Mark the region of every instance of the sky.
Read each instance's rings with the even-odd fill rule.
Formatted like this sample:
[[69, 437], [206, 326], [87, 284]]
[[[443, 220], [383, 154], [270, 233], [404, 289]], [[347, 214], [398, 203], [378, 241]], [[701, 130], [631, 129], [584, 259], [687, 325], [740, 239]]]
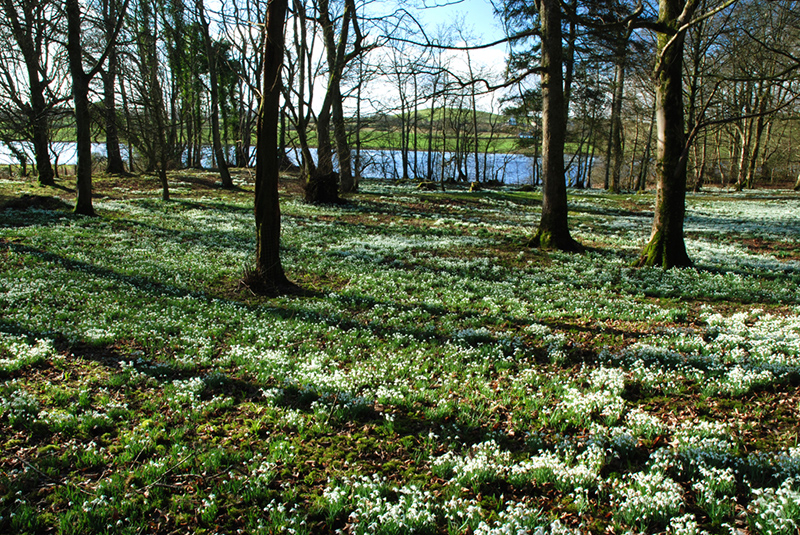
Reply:
[[[462, 28], [465, 34], [472, 37], [469, 43], [460, 43], [472, 46], [497, 41], [505, 36], [499, 19], [494, 15], [492, 5], [489, 0], [420, 0], [420, 4], [426, 8], [418, 10], [420, 20], [424, 22], [427, 31], [432, 32], [437, 27], [450, 25], [462, 19], [464, 23]], [[504, 65], [507, 54], [506, 45], [498, 45], [491, 48], [472, 51], [473, 60], [493, 68], [500, 68]]]
[[[468, 38], [467, 42], [455, 43], [459, 46], [474, 46], [498, 41], [505, 37], [500, 20], [494, 15], [492, 3], [488, 0], [418, 0], [414, 2], [401, 2], [404, 8], [409, 10], [422, 23], [429, 38], [434, 38], [438, 26], [451, 26], [455, 23], [464, 22], [458, 26]], [[476, 71], [490, 71], [496, 73], [499, 80], [503, 73], [508, 52], [506, 43], [487, 48], [469, 51], [471, 60]], [[493, 97], [488, 95], [479, 98], [478, 106], [485, 111], [496, 111], [498, 94]], [[462, 69], [466, 70], [465, 52], [453, 52], [449, 53], [455, 60], [454, 65], [462, 64]], [[423, 8], [414, 10], [410, 7], [413, 3]]]
[[432, 27], [442, 24], [449, 24], [463, 16], [466, 25], [465, 30], [473, 33], [478, 37], [483, 37], [485, 43], [501, 39], [503, 35], [502, 27], [493, 12], [493, 8], [489, 0], [454, 0], [449, 2], [445, 0], [422, 0], [422, 5], [428, 6], [420, 11], [422, 18]]

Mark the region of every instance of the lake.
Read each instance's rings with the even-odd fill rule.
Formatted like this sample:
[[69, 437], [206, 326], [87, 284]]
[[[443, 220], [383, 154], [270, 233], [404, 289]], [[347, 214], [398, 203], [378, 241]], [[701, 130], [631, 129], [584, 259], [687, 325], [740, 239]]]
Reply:
[[[479, 182], [491, 180], [507, 184], [534, 184], [533, 158], [527, 155], [515, 154], [485, 154], [479, 153]], [[366, 178], [380, 178], [397, 179], [402, 178], [402, 155], [400, 150], [376, 150], [361, 150], [362, 176]], [[464, 181], [476, 181], [474, 159], [474, 154], [467, 155], [458, 168], [454, 153], [444, 153], [431, 153], [434, 176], [438, 181], [444, 169], [445, 178], [453, 181], [460, 176]], [[51, 160], [55, 165], [57, 156], [58, 165], [72, 165], [76, 163], [76, 142], [57, 142], [51, 144]], [[412, 150], [409, 154], [408, 176], [414, 180], [427, 180], [428, 155], [427, 151], [417, 151], [415, 161], [415, 154]], [[6, 145], [0, 143], [0, 165], [18, 164]], [[204, 146], [202, 162], [205, 167], [212, 166], [212, 152], [210, 146]], [[91, 153], [104, 156], [106, 152], [105, 143], [93, 143]], [[30, 145], [26, 143], [18, 143], [16, 147], [24, 149], [29, 156], [29, 165], [33, 165], [34, 159]], [[568, 185], [572, 185], [576, 180], [577, 168], [574, 164], [568, 171]], [[299, 160], [299, 151], [289, 150], [289, 157], [296, 164]], [[127, 146], [121, 146], [123, 158], [127, 160]], [[316, 158], [316, 150], [312, 148], [312, 155]], [[540, 164], [537, 176], [542, 172]], [[600, 160], [596, 157], [595, 164], [599, 164]]]

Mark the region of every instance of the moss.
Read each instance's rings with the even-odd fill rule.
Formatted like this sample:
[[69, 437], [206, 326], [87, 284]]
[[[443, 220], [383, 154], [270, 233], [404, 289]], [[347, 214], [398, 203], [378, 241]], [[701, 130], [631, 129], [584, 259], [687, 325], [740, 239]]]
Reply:
[[556, 232], [540, 227], [535, 235], [527, 243], [528, 247], [546, 250], [558, 250], [566, 252], [571, 252], [580, 253], [584, 252], [585, 248], [570, 236], [568, 230], [561, 232]]

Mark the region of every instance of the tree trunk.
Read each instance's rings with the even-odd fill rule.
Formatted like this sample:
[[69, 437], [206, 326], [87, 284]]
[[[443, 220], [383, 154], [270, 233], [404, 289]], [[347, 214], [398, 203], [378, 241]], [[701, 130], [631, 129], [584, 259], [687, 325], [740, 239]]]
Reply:
[[343, 193], [348, 193], [355, 190], [355, 183], [353, 178], [350, 146], [347, 137], [347, 132], [342, 103], [343, 100], [338, 83], [334, 93], [332, 114], [334, 139], [339, 166], [340, 188]]
[[[307, 72], [307, 69], [312, 70], [312, 63], [309, 58], [309, 49], [307, 37], [307, 19], [303, 2], [299, 0], [293, 0], [294, 13], [295, 13], [293, 30], [294, 46], [298, 64], [297, 68], [298, 76], [297, 89], [298, 87], [296, 123], [295, 128], [301, 152], [303, 177], [307, 180], [311, 177], [316, 175], [317, 171], [308, 142], [307, 133], [311, 113], [306, 111], [306, 91], [307, 79], [313, 79], [313, 72]], [[308, 89], [309, 95], [308, 100], [313, 101], [313, 82]]]
[[745, 119], [745, 127], [740, 130], [740, 149], [739, 158], [736, 171], [737, 180], [735, 186], [736, 191], [740, 191], [745, 188], [747, 162], [749, 161], [750, 145], [752, 137], [753, 125], [753, 119]]
[[[686, 181], [686, 161], [682, 156], [685, 144], [683, 95], [682, 78], [684, 39], [685, 34], [679, 34], [670, 44], [673, 34], [658, 33], [658, 57], [662, 58], [657, 65], [656, 100], [657, 134], [657, 194], [654, 218], [650, 240], [645, 246], [638, 261], [638, 266], [660, 266], [666, 268], [688, 266], [692, 264], [686, 251], [684, 240], [684, 228]], [[684, 8], [684, 0], [660, 0], [659, 22], [675, 30], [680, 26], [679, 19]]]
[[205, 15], [203, 0], [197, 0], [196, 4], [199, 20], [202, 30], [202, 36], [208, 61], [211, 101], [211, 124], [213, 151], [223, 188], [233, 188], [233, 183], [228, 167], [227, 160], [220, 137], [220, 114], [217, 52], [211, 40], [209, 25]]
[[444, 185], [446, 181], [446, 165], [447, 143], [447, 125], [446, 121], [447, 111], [447, 101], [443, 100], [441, 111], [442, 113], [441, 125], [442, 139], [442, 147], [440, 167], [440, 179], [443, 191], [444, 191]]
[[400, 143], [401, 165], [402, 170], [401, 179], [406, 180], [410, 179], [409, 170], [409, 161], [410, 121], [410, 112], [403, 82], [398, 73], [398, 84], [400, 104], [400, 108], [399, 112], [400, 118]]
[[[750, 160], [748, 164], [746, 184], [749, 189], [755, 188], [755, 177], [758, 160], [762, 150], [762, 143], [763, 133], [766, 127], [766, 122], [764, 116], [760, 115], [757, 119], [756, 122], [752, 152], [750, 156]], [[766, 107], [766, 99], [763, 99], [759, 109], [759, 113], [764, 114]]]
[[715, 137], [715, 142], [716, 148], [715, 155], [715, 159], [720, 176], [720, 187], [727, 187], [727, 178], [725, 166], [723, 165], [722, 148], [722, 137], [723, 133], [721, 129], [716, 132]]
[[[4, 0], [2, 4], [4, 14], [7, 19], [14, 38], [22, 53], [26, 68], [31, 96], [27, 112], [32, 134], [31, 140], [35, 154], [36, 168], [38, 172], [40, 186], [55, 186], [54, 173], [49, 154], [49, 111], [45, 97], [45, 90], [47, 85], [40, 76], [43, 70], [40, 64], [40, 59], [42, 55], [42, 45], [39, 25], [42, 21], [34, 17], [44, 17], [41, 12], [33, 13], [33, 9], [26, 9], [12, 0]], [[21, 21], [18, 12], [19, 7], [24, 10], [25, 19]]]
[[595, 137], [594, 126], [590, 139], [591, 143], [591, 147], [589, 156], [585, 171], [585, 177], [584, 188], [588, 189], [592, 189], [592, 172], [594, 164], [596, 146]]
[[332, 104], [332, 113], [334, 137], [339, 165], [339, 182], [342, 193], [348, 193], [354, 191], [356, 186], [353, 176], [350, 145], [347, 138], [347, 131], [343, 107], [343, 99], [340, 86], [344, 68], [349, 59], [345, 54], [345, 48], [348, 42], [348, 20], [356, 29], [356, 36], [355, 53], [359, 53], [360, 43], [360, 37], [356, 24], [356, 6], [352, 0], [345, 0], [344, 12], [339, 44], [335, 56], [328, 55], [328, 59], [335, 59], [334, 64], [329, 68], [336, 73], [336, 79], [332, 86], [334, 93]]
[[616, 59], [614, 92], [611, 121], [611, 161], [614, 163], [609, 162], [611, 170], [610, 192], [619, 193], [620, 189], [621, 172], [623, 156], [622, 119], [622, 106], [623, 100], [625, 67], [624, 64], [624, 52], [621, 53], [618, 51]]
[[129, 172], [133, 173], [135, 170], [132, 137], [130, 133], [132, 130], [130, 109], [128, 105], [127, 93], [125, 87], [125, 83], [120, 83], [120, 91], [122, 99], [122, 107], [124, 111], [126, 128], [128, 132], [127, 140], [128, 160], [128, 166]]
[[695, 184], [693, 190], [694, 193], [699, 193], [704, 185], [705, 179], [705, 170], [707, 166], [707, 148], [708, 144], [707, 140], [707, 136], [704, 136], [701, 152], [699, 158], [696, 156], [699, 161], [696, 165], [697, 168]]
[[649, 172], [649, 168], [652, 146], [653, 131], [656, 120], [657, 103], [654, 101], [645, 147], [640, 168], [636, 187], [636, 191], [642, 192], [646, 191], [647, 180], [647, 176]]
[[333, 23], [330, 19], [329, 12], [328, 0], [321, 0], [319, 4], [319, 21], [323, 36], [329, 70], [327, 90], [321, 111], [318, 115], [317, 129], [318, 143], [318, 154], [317, 175], [322, 176], [327, 176], [333, 173], [333, 146], [330, 135], [332, 119], [341, 173], [344, 179], [343, 185], [351, 190], [353, 185], [349, 148], [346, 138], [346, 131], [341, 103], [340, 83], [345, 62], [344, 49], [346, 45], [350, 21], [350, 4], [345, 1], [345, 12], [342, 18], [342, 25], [338, 46], [335, 40]]
[[474, 165], [474, 181], [479, 183], [480, 179], [479, 142], [478, 119], [477, 101], [476, 94], [477, 93], [475, 79], [471, 59], [471, 55], [467, 51], [467, 62], [469, 78], [472, 83], [470, 85], [470, 98], [473, 141], [474, 145], [473, 149]]
[[418, 137], [419, 115], [419, 95], [418, 74], [415, 70], [413, 74], [414, 96], [414, 103], [412, 127], [413, 131], [413, 142], [412, 146], [413, 152], [413, 174], [415, 179], [419, 179], [418, 156]]
[[330, 107], [324, 105], [317, 117], [317, 174], [322, 175], [327, 175], [333, 172], [333, 149], [330, 134]]
[[635, 118], [635, 127], [633, 145], [631, 151], [631, 157], [629, 165], [628, 179], [628, 183], [627, 188], [629, 191], [634, 189], [634, 175], [636, 152], [638, 148], [639, 140], [639, 130], [640, 122], [638, 119], [638, 115]]
[[[614, 112], [617, 108], [616, 97], [616, 91], [612, 91], [612, 115], [609, 119], [608, 132], [608, 136], [605, 149], [605, 158], [604, 181], [603, 189], [609, 192], [611, 183], [611, 173], [613, 165], [612, 160], [612, 153], [614, 137], [613, 132], [614, 128], [613, 124], [615, 119]], [[614, 88], [616, 86], [616, 77], [618, 73], [615, 68]]]
[[162, 188], [162, 201], [167, 202], [170, 200], [169, 188], [168, 183], [167, 172], [166, 170], [167, 166], [166, 162], [162, 159], [159, 166], [158, 171], [159, 180], [161, 184]]
[[560, 5], [557, 0], [540, 0], [539, 4], [542, 36], [542, 128], [543, 196], [541, 220], [536, 234], [532, 239], [529, 245], [544, 248], [554, 248], [567, 251], [579, 251], [583, 248], [571, 237], [568, 226], [568, 211], [564, 164], [564, 146], [566, 135], [566, 113], [563, 89], [562, 70], [562, 41]]
[[[110, 174], [123, 174], [125, 170], [121, 154], [117, 120], [116, 101], [116, 83], [118, 63], [116, 44], [112, 45], [107, 58], [107, 67], [103, 75], [106, 139], [106, 145], [107, 161], [106, 172]], [[114, 40], [114, 32], [117, 21], [117, 0], [107, 0], [103, 3], [104, 15], [104, 22], [107, 42]]]
[[[120, 148], [119, 131], [117, 121], [115, 80], [117, 75], [112, 70], [112, 55], [109, 55], [109, 66], [107, 72], [103, 75], [104, 91], [106, 141], [107, 161], [106, 172], [109, 174], [123, 174], [125, 170]], [[113, 69], [117, 69], [115, 65]]]
[[92, 203], [92, 174], [91, 151], [91, 122], [88, 93], [89, 89], [89, 78], [83, 69], [83, 52], [80, 40], [80, 6], [78, 0], [66, 0], [65, 5], [68, 20], [67, 47], [72, 84], [72, 94], [74, 103], [77, 149], [77, 163], [76, 172], [77, 190], [75, 213], [90, 216], [95, 215]]
[[361, 110], [362, 102], [363, 68], [363, 61], [359, 59], [359, 82], [357, 86], [356, 118], [355, 133], [355, 140], [353, 169], [354, 181], [354, 190], [358, 190], [359, 184], [361, 180], [362, 163], [361, 162], [361, 139], [362, 117]]
[[36, 166], [38, 173], [40, 186], [55, 186], [54, 173], [49, 154], [49, 148], [50, 140], [48, 124], [48, 114], [45, 108], [44, 97], [32, 96], [31, 119], [33, 134], [33, 144], [35, 156]]
[[[238, 140], [236, 148], [235, 165], [241, 169], [249, 166], [250, 127], [250, 107], [246, 106], [245, 99], [239, 99], [237, 129], [237, 136]], [[244, 94], [245, 83], [240, 78], [239, 85], [239, 95]]]
[[281, 73], [284, 50], [284, 24], [288, 1], [284, 0], [269, 0], [267, 8], [265, 59], [263, 74], [263, 89], [257, 128], [257, 142], [255, 184], [255, 214], [257, 245], [256, 256], [256, 276], [261, 288], [269, 292], [280, 291], [290, 285], [282, 267], [280, 256], [280, 224], [281, 220], [278, 187], [279, 172], [278, 167], [278, 129], [280, 98], [282, 88]]

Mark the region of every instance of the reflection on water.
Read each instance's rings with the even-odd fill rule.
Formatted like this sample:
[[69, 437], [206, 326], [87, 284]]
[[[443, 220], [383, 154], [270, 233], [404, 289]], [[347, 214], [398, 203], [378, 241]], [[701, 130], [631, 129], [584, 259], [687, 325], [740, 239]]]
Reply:
[[[474, 154], [467, 155], [459, 160], [454, 153], [431, 153], [430, 174], [427, 151], [409, 152], [404, 174], [402, 153], [398, 150], [361, 150], [360, 157], [363, 178], [377, 178], [400, 179], [404, 177], [415, 180], [444, 180], [452, 181], [479, 182], [494, 181], [507, 184], [528, 184], [537, 185], [536, 177], [541, 176], [541, 164], [534, 174], [534, 159], [529, 156], [517, 154], [479, 154], [477, 171]], [[61, 165], [72, 165], [76, 163], [76, 142], [57, 142], [51, 144], [51, 163]], [[7, 146], [0, 144], [0, 165], [17, 164], [19, 163]], [[211, 146], [203, 146], [201, 162], [204, 167], [211, 167], [213, 163]], [[28, 156], [28, 165], [32, 165], [35, 161], [30, 143], [15, 143], [15, 147], [25, 152]], [[579, 173], [577, 166], [573, 165], [568, 169], [567, 176], [568, 185], [573, 185]], [[105, 143], [93, 143], [92, 148], [93, 155], [106, 156]], [[293, 150], [288, 153], [290, 159], [295, 163], [299, 163], [299, 151]], [[121, 146], [122, 156], [127, 162], [128, 157], [127, 146]], [[311, 149], [313, 158], [316, 158], [316, 149]], [[232, 161], [234, 148], [229, 150]]]

